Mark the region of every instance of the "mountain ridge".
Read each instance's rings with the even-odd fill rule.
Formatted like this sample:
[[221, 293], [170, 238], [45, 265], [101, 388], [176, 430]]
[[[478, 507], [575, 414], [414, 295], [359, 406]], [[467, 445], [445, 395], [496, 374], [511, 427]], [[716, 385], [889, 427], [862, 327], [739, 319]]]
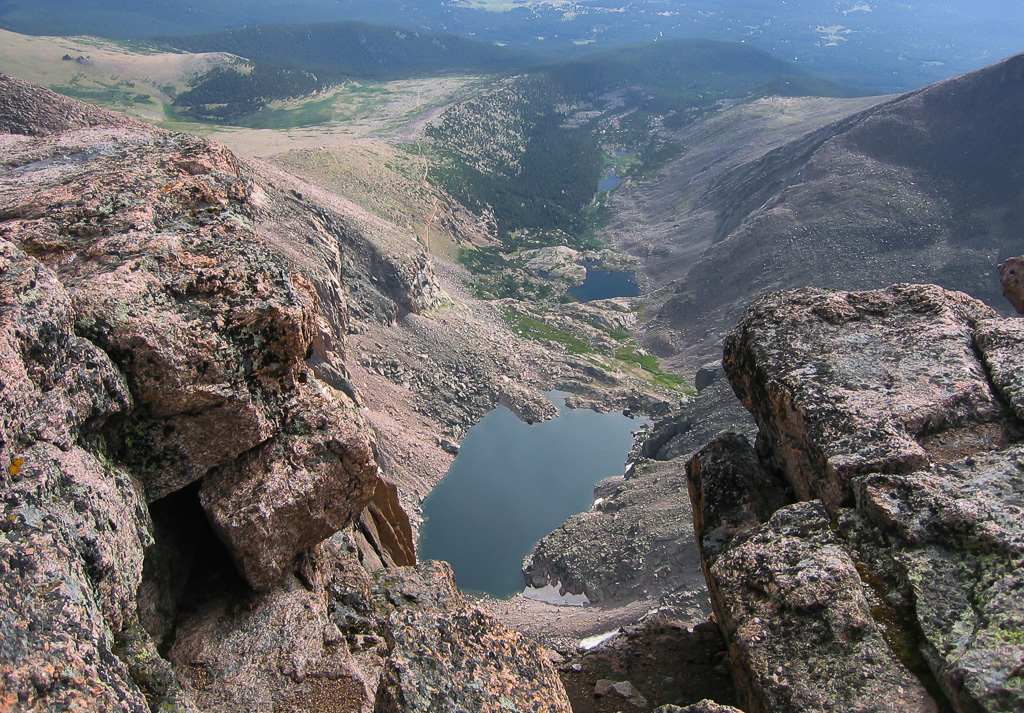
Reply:
[[[666, 301], [654, 328], [720, 334], [747, 302], [768, 291], [805, 285], [855, 289], [899, 281], [931, 282], [973, 294], [999, 309], [1005, 309], [993, 267], [1015, 253], [1015, 238], [1024, 228], [1024, 175], [1015, 157], [1022, 146], [1013, 120], [1024, 108], [1024, 85], [1019, 78], [1024, 56], [1018, 55], [988, 67], [894, 98], [774, 151], [721, 177], [689, 211], [696, 211], [704, 201], [716, 214], [713, 243], [673, 287], [675, 294]], [[711, 357], [712, 342], [707, 342], [702, 355]]]

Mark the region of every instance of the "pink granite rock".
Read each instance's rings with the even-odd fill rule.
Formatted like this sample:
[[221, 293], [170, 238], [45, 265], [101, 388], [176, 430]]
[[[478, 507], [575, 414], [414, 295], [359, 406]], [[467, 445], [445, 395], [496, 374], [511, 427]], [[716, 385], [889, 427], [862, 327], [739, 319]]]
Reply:
[[851, 477], [864, 472], [908, 472], [934, 462], [954, 460], [975, 451], [997, 448], [1012, 440], [1016, 424], [1006, 418], [1003, 406], [976, 354], [973, 329], [980, 321], [997, 316], [992, 309], [966, 295], [930, 285], [900, 285], [872, 292], [828, 292], [812, 289], [775, 293], [755, 303], [726, 341], [724, 365], [737, 394], [754, 416], [778, 468], [786, 471], [800, 499], [821, 498], [830, 510], [852, 501]]
[[1024, 256], [1009, 259], [999, 266], [1001, 281], [1004, 295], [1014, 307], [1018, 313], [1024, 314]]

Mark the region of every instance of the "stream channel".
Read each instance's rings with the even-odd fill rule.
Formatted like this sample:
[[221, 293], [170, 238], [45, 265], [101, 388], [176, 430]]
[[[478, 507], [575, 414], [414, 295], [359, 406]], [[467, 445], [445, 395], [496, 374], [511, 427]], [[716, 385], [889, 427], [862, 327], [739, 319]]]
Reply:
[[508, 409], [500, 405], [469, 430], [448, 473], [423, 503], [424, 524], [421, 529], [420, 560], [441, 559], [451, 562], [460, 589], [505, 598], [523, 590], [522, 562], [541, 538], [561, 525], [570, 516], [590, 509], [593, 499], [592, 487], [601, 479], [622, 474], [635, 431], [648, 421], [642, 418], [566, 407], [563, 392], [548, 392], [547, 396], [558, 407], [559, 415], [552, 420], [527, 426]]

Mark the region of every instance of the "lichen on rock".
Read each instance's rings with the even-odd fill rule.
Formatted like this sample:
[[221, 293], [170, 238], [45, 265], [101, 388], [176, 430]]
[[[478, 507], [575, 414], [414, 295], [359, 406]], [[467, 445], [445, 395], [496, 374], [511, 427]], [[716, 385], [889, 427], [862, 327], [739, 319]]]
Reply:
[[441, 562], [430, 562], [419, 566], [416, 570], [377, 577], [377, 593], [393, 608], [387, 623], [390, 652], [376, 696], [374, 713], [404, 713], [408, 711], [477, 711], [491, 713], [514, 710], [538, 713], [570, 713], [571, 708], [555, 669], [538, 645], [522, 634], [509, 629], [478, 609], [468, 606], [456, 587], [450, 566]]
[[777, 468], [788, 472], [800, 499], [820, 498], [831, 511], [852, 501], [851, 477], [865, 472], [909, 472], [935, 461], [954, 460], [968, 453], [1004, 445], [1015, 438], [1017, 423], [1005, 416], [1003, 405], [976, 354], [973, 329], [980, 321], [997, 317], [994, 311], [963, 293], [947, 292], [936, 286], [899, 285], [880, 291], [844, 293], [809, 289], [771, 294], [753, 305], [726, 341], [724, 364], [737, 395], [754, 415]]
[[[1024, 488], [1020, 395], [1020, 319], [1002, 319], [971, 298], [933, 286], [898, 285], [881, 291], [854, 293], [801, 290], [768, 295], [751, 308], [727, 341], [724, 364], [731, 383], [760, 426], [757, 453], [726, 435], [697, 454], [688, 465], [697, 534], [716, 615], [730, 645], [738, 684], [751, 710], [935, 710], [935, 699], [957, 711], [1013, 712], [1024, 706], [1024, 640], [1015, 634], [1024, 622], [1024, 604], [1019, 573], [1022, 561], [1020, 519]], [[774, 477], [788, 482], [799, 502], [787, 505], [777, 499]]]

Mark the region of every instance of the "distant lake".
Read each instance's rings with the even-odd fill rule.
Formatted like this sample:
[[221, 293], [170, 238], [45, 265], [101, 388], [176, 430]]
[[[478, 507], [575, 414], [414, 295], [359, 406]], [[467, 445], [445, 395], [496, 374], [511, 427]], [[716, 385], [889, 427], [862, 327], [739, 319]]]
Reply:
[[636, 297], [640, 292], [634, 273], [630, 272], [608, 272], [600, 269], [594, 264], [588, 264], [586, 280], [580, 285], [574, 286], [568, 290], [568, 294], [581, 302], [585, 302], [616, 297]]
[[616, 174], [616, 169], [612, 168], [606, 176], [601, 181], [598, 186], [598, 191], [607, 191], [615, 188], [623, 181]]
[[460, 588], [503, 598], [524, 590], [521, 563], [541, 538], [558, 527], [570, 516], [588, 510], [593, 503], [592, 485], [604, 478], [621, 474], [633, 440], [632, 433], [647, 421], [612, 413], [568, 409], [562, 396], [548, 395], [560, 410], [558, 418], [528, 426], [505, 407], [497, 407], [468, 432], [447, 475], [424, 502], [419, 559], [444, 559], [452, 564]]

